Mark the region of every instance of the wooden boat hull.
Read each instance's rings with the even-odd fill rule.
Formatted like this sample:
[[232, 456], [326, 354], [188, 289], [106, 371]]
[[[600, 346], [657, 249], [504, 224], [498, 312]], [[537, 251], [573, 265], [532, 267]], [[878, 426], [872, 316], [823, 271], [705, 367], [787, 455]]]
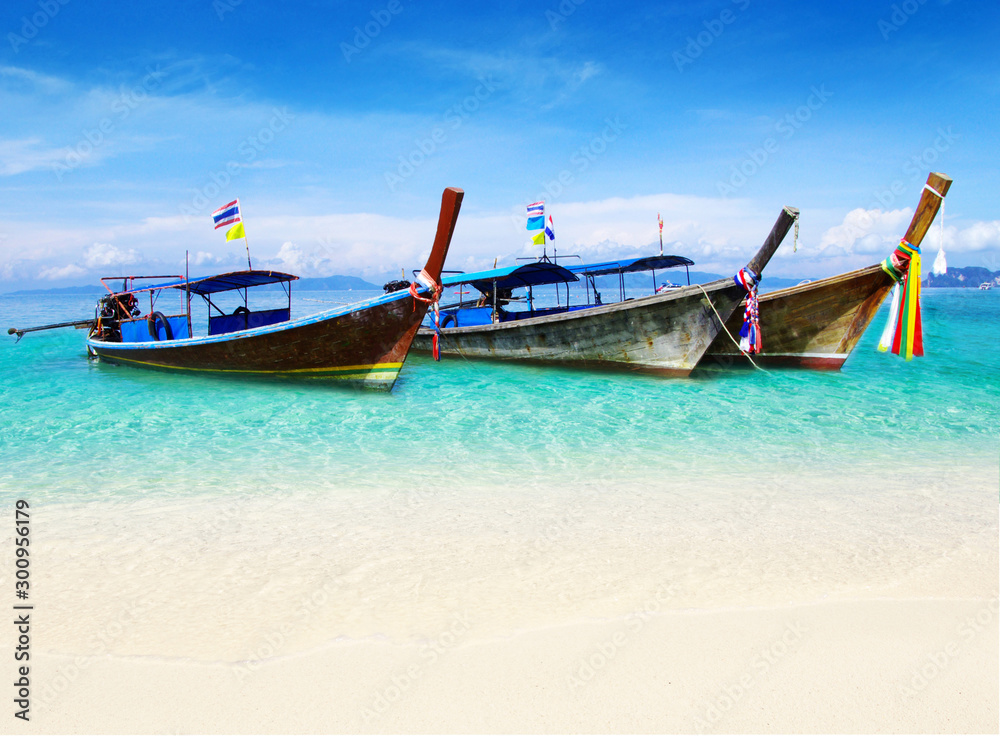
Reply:
[[[672, 376], [687, 376], [698, 363], [719, 329], [715, 309], [725, 320], [746, 294], [730, 278], [703, 285], [686, 287], [663, 293], [575, 311], [481, 326], [449, 327], [441, 331], [440, 348], [441, 354], [505, 360], [570, 364], [598, 368], [621, 368]], [[433, 329], [420, 328], [413, 344], [413, 350], [428, 352], [432, 349]]]
[[288, 322], [224, 335], [144, 343], [114, 343], [93, 339], [88, 340], [89, 349], [105, 362], [157, 369], [233, 375], [249, 375], [328, 379], [383, 390], [391, 389], [405, 360], [413, 338], [426, 311], [427, 305], [408, 295], [393, 299], [360, 304], [351, 309], [327, 312]]
[[[763, 343], [763, 353], [753, 356], [754, 363], [764, 366], [787, 366], [826, 370], [839, 370], [850, 355], [891, 289], [894, 282], [878, 264], [836, 276], [764, 294], [759, 297], [759, 314]], [[749, 364], [728, 334], [720, 331], [706, 352], [706, 359], [724, 365]], [[743, 320], [744, 302], [727, 321], [726, 328], [737, 340]]]
[[[375, 389], [390, 390], [394, 384], [430, 302], [430, 289], [438, 283], [465, 193], [461, 189], [449, 188], [444, 191], [434, 243], [423, 270], [409, 291], [392, 293], [360, 303], [302, 318], [217, 335], [141, 342], [110, 342], [92, 336], [88, 341], [88, 350], [105, 362], [164, 370], [185, 371], [226, 375], [250, 375], [333, 380]], [[417, 283], [423, 283], [422, 295]]]
[[[833, 370], [841, 369], [893, 286], [893, 279], [877, 264], [868, 267], [825, 279], [765, 294], [759, 297], [759, 315], [763, 346], [762, 353], [752, 357], [757, 365], [780, 365]], [[944, 174], [931, 172], [904, 237], [909, 244], [919, 247], [951, 186], [952, 180]], [[750, 365], [729, 336], [721, 332], [707, 351], [706, 358], [725, 365]], [[744, 309], [740, 307], [726, 323], [727, 331], [735, 337], [739, 334]]]

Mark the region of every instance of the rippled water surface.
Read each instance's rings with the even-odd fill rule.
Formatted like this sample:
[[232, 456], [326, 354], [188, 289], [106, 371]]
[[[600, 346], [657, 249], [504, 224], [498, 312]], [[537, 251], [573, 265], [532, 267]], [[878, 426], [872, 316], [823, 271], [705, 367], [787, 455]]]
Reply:
[[[254, 638], [308, 609], [293, 644], [301, 650], [341, 637], [433, 635], [464, 610], [484, 636], [585, 617], [619, 617], [646, 605], [683, 609], [813, 602], [833, 597], [984, 597], [995, 587], [1000, 406], [1000, 292], [945, 290], [925, 293], [925, 357], [908, 362], [875, 351], [884, 309], [840, 373], [705, 369], [684, 380], [447, 358], [439, 363], [411, 354], [391, 395], [314, 383], [235, 380], [104, 365], [86, 359], [83, 331], [61, 330], [1, 340], [0, 506], [27, 497], [35, 510], [37, 546], [53, 564], [38, 575], [54, 623], [48, 634], [53, 651], [82, 652], [76, 610], [87, 610], [95, 621], [113, 620], [126, 601], [143, 600], [153, 607], [115, 652], [239, 659]], [[93, 307], [91, 297], [1, 298], [0, 326], [35, 324], [85, 317]], [[294, 314], [317, 311], [352, 294], [299, 293]], [[192, 618], [204, 622], [195, 634], [178, 627]]]
[[[353, 391], [318, 383], [251, 381], [169, 374], [105, 365], [85, 359], [84, 332], [72, 329], [30, 334], [19, 343], [7, 337], [0, 344], [4, 414], [0, 430], [6, 459], [0, 477], [9, 490], [25, 489], [51, 500], [86, 500], [109, 496], [227, 494], [274, 487], [357, 488], [469, 486], [608, 484], [629, 478], [653, 482], [731, 470], [734, 474], [883, 465], [892, 470], [996, 461], [1000, 403], [1000, 293], [965, 290], [927, 291], [924, 301], [926, 357], [908, 362], [873, 350], [885, 314], [880, 314], [841, 373], [704, 369], [683, 380], [447, 358], [439, 363], [411, 354], [392, 395]], [[34, 297], [29, 300], [0, 296], [0, 322], [4, 327], [86, 316], [92, 307], [90, 297]], [[350, 294], [324, 292], [297, 296], [296, 314], [315, 311]]]

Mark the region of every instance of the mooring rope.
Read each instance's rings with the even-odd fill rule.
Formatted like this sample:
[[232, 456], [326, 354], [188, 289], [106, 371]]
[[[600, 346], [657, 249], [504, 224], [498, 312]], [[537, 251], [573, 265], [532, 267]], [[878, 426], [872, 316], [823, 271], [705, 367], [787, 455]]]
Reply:
[[715, 307], [710, 297], [701, 284], [695, 284], [704, 294], [709, 305], [720, 321], [722, 328], [739, 351], [743, 355], [747, 358], [754, 368], [766, 374], [771, 375], [770, 372], [757, 365], [755, 361], [751, 358], [749, 354], [742, 350], [739, 343], [732, 335], [726, 326], [725, 322]]

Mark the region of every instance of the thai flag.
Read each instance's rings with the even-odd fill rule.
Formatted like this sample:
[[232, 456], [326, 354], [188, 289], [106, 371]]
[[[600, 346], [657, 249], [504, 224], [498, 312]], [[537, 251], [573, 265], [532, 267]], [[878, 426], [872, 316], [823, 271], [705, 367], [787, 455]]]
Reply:
[[549, 215], [547, 225], [545, 229], [545, 232], [549, 240], [555, 241], [553, 218]]
[[528, 217], [544, 216], [544, 201], [531, 204], [527, 206], [527, 211]]
[[240, 212], [239, 201], [238, 199], [225, 205], [212, 213], [213, 220], [215, 224], [215, 229], [233, 225], [242, 221]]

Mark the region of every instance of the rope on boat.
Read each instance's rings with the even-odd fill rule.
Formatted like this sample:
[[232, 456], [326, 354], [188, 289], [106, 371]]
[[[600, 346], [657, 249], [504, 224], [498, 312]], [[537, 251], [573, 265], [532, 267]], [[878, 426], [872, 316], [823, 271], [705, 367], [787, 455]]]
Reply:
[[746, 357], [754, 368], [770, 376], [770, 372], [757, 365], [750, 355], [741, 348], [739, 343], [732, 335], [726, 326], [725, 321], [721, 317], [707, 292], [701, 284], [695, 284], [702, 292], [705, 296], [708, 303], [719, 320], [723, 331], [728, 335], [730, 339], [740, 352], [740, 353]]
[[799, 237], [799, 229], [800, 217], [799, 212], [785, 205], [784, 210], [789, 216], [793, 217], [794, 221], [793, 251], [793, 252], [797, 252], [797, 244]]
[[[435, 332], [432, 343], [432, 354], [435, 361], [440, 361], [440, 350], [439, 346], [440, 336], [440, 319], [439, 300], [443, 290], [442, 284], [429, 275], [426, 269], [422, 269], [416, 280], [410, 284], [409, 291], [414, 300], [413, 311], [415, 311], [417, 300], [431, 305], [434, 316], [434, 328]], [[432, 292], [431, 298], [424, 298], [418, 294], [418, 281]]]

